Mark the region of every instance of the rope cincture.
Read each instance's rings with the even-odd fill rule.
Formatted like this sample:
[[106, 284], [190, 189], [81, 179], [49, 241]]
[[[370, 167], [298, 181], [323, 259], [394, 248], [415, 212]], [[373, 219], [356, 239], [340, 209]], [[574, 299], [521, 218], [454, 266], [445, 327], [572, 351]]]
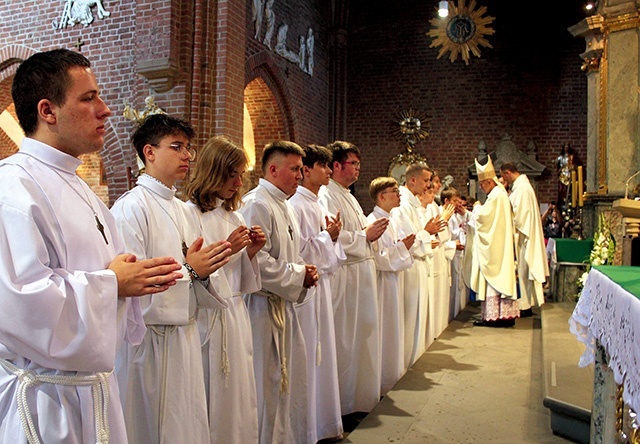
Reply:
[[228, 349], [227, 324], [226, 315], [224, 310], [215, 309], [212, 314], [207, 331], [207, 333], [201, 345], [206, 346], [210, 341], [211, 336], [215, 327], [217, 319], [220, 318], [221, 330], [221, 352], [220, 369], [223, 375], [225, 384], [225, 388], [228, 388], [228, 382], [230, 371], [230, 362], [228, 356]]
[[92, 386], [92, 390], [94, 409], [94, 417], [96, 437], [96, 444], [109, 444], [108, 405], [109, 378], [113, 372], [99, 372], [94, 374], [82, 376], [74, 375], [46, 375], [38, 374], [31, 370], [19, 368], [9, 361], [0, 358], [0, 366], [17, 377], [19, 382], [17, 392], [18, 411], [22, 426], [29, 444], [41, 444], [27, 401], [27, 390], [35, 385], [45, 383], [68, 386]]
[[280, 393], [289, 393], [289, 380], [287, 367], [286, 348], [286, 300], [274, 294], [268, 296], [268, 303], [269, 313], [274, 326], [280, 331], [280, 336], [278, 345], [281, 370], [281, 378]]

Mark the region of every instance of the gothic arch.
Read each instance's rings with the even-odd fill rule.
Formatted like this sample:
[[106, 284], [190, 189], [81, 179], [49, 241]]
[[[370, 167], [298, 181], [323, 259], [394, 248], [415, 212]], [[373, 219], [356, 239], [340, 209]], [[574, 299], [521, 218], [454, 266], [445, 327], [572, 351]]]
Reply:
[[278, 108], [282, 122], [282, 130], [281, 138], [293, 141], [295, 141], [295, 133], [288, 91], [285, 86], [285, 82], [281, 78], [279, 74], [280, 70], [276, 65], [269, 53], [263, 51], [249, 58], [246, 63], [245, 76], [245, 102], [246, 100], [246, 89], [252, 81], [258, 78], [262, 79], [272, 95]]
[[256, 185], [258, 179], [261, 175], [261, 159], [262, 151], [265, 145], [275, 140], [290, 140], [295, 141], [295, 134], [289, 96], [282, 80], [279, 76], [279, 70], [268, 53], [264, 52], [254, 56], [247, 61], [245, 73], [244, 104], [248, 113], [248, 120], [252, 128], [254, 146], [249, 146], [245, 140], [245, 147], [248, 151], [255, 150], [255, 166], [247, 184], [248, 189]]
[[[13, 101], [11, 93], [11, 87], [16, 70], [21, 62], [37, 52], [36, 50], [20, 45], [13, 44], [0, 48], [0, 113], [6, 110], [10, 111], [17, 120], [13, 107]], [[109, 202], [109, 192], [108, 188], [102, 179], [102, 153], [109, 152], [108, 146], [116, 146], [122, 151], [116, 134], [107, 122], [107, 134], [105, 138], [105, 146], [101, 153], [93, 153], [83, 156], [83, 164], [78, 171], [79, 176], [83, 178], [105, 203]], [[0, 159], [17, 151], [19, 147], [0, 128]]]

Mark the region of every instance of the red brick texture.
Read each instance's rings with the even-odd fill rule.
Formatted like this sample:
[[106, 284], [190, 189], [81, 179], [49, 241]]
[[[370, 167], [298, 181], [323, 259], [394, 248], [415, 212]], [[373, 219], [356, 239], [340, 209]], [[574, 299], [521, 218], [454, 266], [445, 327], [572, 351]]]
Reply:
[[[7, 0], [0, 2], [0, 111], [11, 105], [10, 83], [18, 62], [36, 51], [62, 47], [73, 49], [79, 38], [84, 44], [80, 50], [91, 60], [104, 99], [112, 110], [105, 147], [87, 169], [91, 182], [110, 204], [129, 187], [127, 169], [136, 170], [136, 159], [128, 138], [134, 125], [123, 117], [125, 99], [141, 110], [146, 96], [153, 94], [158, 105], [169, 113], [189, 119], [197, 130], [196, 147], [215, 134], [226, 134], [238, 143], [242, 142], [243, 102], [249, 107], [258, 150], [272, 139], [287, 138], [302, 144], [331, 142], [334, 137], [346, 138], [363, 149], [363, 170], [355, 191], [367, 211], [372, 205], [366, 191], [371, 178], [387, 174], [388, 161], [404, 147], [395, 135], [397, 114], [412, 107], [429, 117], [430, 136], [416, 147], [435, 169], [455, 177], [455, 186], [466, 192], [467, 166], [472, 163], [481, 139], [493, 150], [505, 132], [512, 134], [514, 143], [523, 151], [532, 139], [537, 146], [538, 160], [549, 168], [539, 185], [541, 201], [550, 200], [555, 189], [554, 160], [564, 143], [569, 142], [586, 162], [586, 76], [579, 70], [585, 41], [573, 38], [565, 29], [581, 20], [575, 15], [563, 22], [548, 15], [542, 27], [537, 13], [532, 21], [518, 12], [518, 2], [480, 1], [495, 19], [495, 35], [487, 37], [493, 48], [481, 48], [481, 58], [473, 57], [468, 67], [460, 60], [451, 64], [446, 56], [437, 61], [438, 48], [430, 48], [429, 28], [437, 0], [402, 0], [398, 2], [373, 2], [369, 0], [275, 0], [274, 46], [280, 24], [289, 24], [287, 47], [296, 53], [299, 48], [298, 38], [312, 28], [315, 36], [313, 77], [262, 44], [265, 25], [257, 41], [252, 16], [252, 0], [243, 2], [226, 0], [103, 0], [110, 17], [95, 20], [91, 25], [52, 29], [52, 23], [60, 18], [64, 2], [21, 1], [19, 5]], [[148, 80], [135, 69], [140, 62], [168, 59], [177, 69], [171, 90], [163, 92], [152, 91]], [[0, 137], [0, 156], [15, 151], [6, 137]], [[101, 158], [108, 184], [99, 186]]]

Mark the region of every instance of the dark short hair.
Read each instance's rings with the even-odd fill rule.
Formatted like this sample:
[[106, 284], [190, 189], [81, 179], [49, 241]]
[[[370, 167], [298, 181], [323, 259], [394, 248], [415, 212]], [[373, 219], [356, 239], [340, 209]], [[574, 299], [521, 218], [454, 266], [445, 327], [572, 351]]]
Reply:
[[303, 147], [305, 154], [302, 164], [312, 169], [316, 163], [323, 165], [325, 164], [330, 165], [332, 160], [332, 153], [325, 147], [320, 145], [310, 144]]
[[330, 144], [326, 147], [332, 152], [332, 163], [334, 162], [343, 163], [347, 160], [350, 153], [355, 154], [358, 159], [361, 159], [361, 155], [360, 151], [357, 146], [352, 143], [344, 141], [335, 141]]
[[500, 171], [509, 171], [514, 173], [518, 173], [519, 171], [515, 163], [511, 162], [505, 162], [507, 163], [503, 163], [500, 168]]
[[286, 156], [287, 155], [296, 155], [301, 156], [304, 160], [305, 152], [300, 146], [294, 142], [281, 140], [282, 141], [276, 141], [266, 145], [263, 151], [261, 160], [262, 162], [262, 170], [264, 174], [268, 165], [272, 158], [278, 155]]
[[27, 136], [32, 135], [37, 130], [38, 120], [37, 104], [43, 99], [47, 99], [57, 106], [61, 106], [65, 104], [67, 92], [71, 85], [71, 77], [68, 70], [75, 67], [90, 68], [90, 61], [81, 54], [67, 49], [57, 49], [49, 51], [36, 53], [22, 62], [17, 69], [12, 84], [12, 98], [20, 125]]
[[144, 146], [148, 144], [155, 145], [159, 143], [164, 137], [172, 135], [183, 135], [190, 140], [194, 137], [195, 132], [189, 122], [166, 114], [152, 114], [145, 118], [139, 126], [135, 130], [131, 137], [132, 143], [142, 161], [146, 164], [146, 159], [144, 155]]

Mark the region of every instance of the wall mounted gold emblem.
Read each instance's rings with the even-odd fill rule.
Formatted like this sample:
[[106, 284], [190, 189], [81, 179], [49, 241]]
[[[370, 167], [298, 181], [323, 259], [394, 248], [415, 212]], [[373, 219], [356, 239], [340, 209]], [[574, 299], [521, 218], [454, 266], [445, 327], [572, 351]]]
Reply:
[[494, 30], [489, 26], [496, 18], [489, 16], [485, 16], [487, 9], [484, 5], [476, 9], [477, 4], [475, 0], [471, 0], [467, 8], [465, 0], [458, 0], [456, 6], [453, 1], [449, 1], [449, 17], [445, 18], [435, 17], [429, 21], [433, 28], [426, 34], [433, 39], [430, 47], [441, 47], [437, 57], [439, 59], [448, 52], [450, 62], [455, 62], [460, 57], [468, 66], [471, 54], [480, 57], [480, 46], [492, 48], [485, 36], [494, 34]]

